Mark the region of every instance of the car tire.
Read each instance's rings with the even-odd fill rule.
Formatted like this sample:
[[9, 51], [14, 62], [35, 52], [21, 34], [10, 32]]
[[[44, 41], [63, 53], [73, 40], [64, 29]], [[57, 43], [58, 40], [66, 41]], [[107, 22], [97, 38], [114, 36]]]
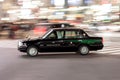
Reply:
[[27, 55], [31, 57], [34, 57], [38, 55], [38, 48], [34, 46], [29, 46], [27, 49]]
[[87, 55], [89, 52], [89, 47], [85, 45], [81, 46], [80, 46], [78, 50], [78, 53], [82, 55]]

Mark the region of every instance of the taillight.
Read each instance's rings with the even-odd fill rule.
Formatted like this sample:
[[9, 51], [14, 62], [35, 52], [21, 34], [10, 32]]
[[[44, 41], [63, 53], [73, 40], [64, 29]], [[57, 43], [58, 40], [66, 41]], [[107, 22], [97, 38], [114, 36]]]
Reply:
[[104, 40], [102, 37], [102, 42], [103, 44]]

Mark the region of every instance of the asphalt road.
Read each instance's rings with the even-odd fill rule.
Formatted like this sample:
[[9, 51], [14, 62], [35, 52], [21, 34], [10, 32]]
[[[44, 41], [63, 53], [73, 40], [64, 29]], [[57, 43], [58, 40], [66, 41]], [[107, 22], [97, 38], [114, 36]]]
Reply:
[[[83, 56], [72, 53], [43, 53], [38, 55], [40, 56], [36, 57], [30, 57], [26, 56], [26, 54], [18, 52], [16, 48], [0, 48], [0, 55], [1, 53], [0, 60], [0, 80], [120, 80], [120, 54], [113, 54], [111, 55], [109, 50], [109, 53], [103, 54], [105, 52], [103, 51], [102, 51], [103, 53], [95, 52], [90, 52], [92, 53], [86, 56]], [[117, 53], [120, 53], [120, 50], [119, 48], [119, 52], [116, 52]], [[115, 53], [115, 52], [111, 52], [114, 53]], [[108, 47], [110, 47], [109, 45]]]
[[74, 53], [42, 53], [38, 55], [40, 56], [34, 57], [29, 57], [25, 55], [27, 54], [22, 53], [17, 50], [16, 45], [17, 41], [15, 40], [10, 41], [8, 40], [0, 41], [0, 64], [0, 80], [120, 80], [120, 46], [119, 41], [117, 36], [117, 40], [116, 38], [115, 41], [111, 41], [114, 39], [110, 38], [106, 38], [106, 40], [109, 40], [109, 42], [105, 42], [105, 46], [103, 50], [91, 52], [89, 55], [85, 56], [78, 55]]

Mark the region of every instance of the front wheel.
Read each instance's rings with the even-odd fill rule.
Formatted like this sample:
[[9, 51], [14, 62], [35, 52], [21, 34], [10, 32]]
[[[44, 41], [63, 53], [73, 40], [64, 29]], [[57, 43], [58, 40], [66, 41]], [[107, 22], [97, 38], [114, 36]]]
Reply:
[[83, 45], [85, 46], [80, 46], [78, 50], [78, 52], [82, 55], [87, 55], [89, 53], [89, 49], [88, 46], [87, 46]]
[[27, 55], [33, 57], [37, 56], [38, 55], [38, 51], [37, 47], [33, 46], [29, 46], [27, 49]]

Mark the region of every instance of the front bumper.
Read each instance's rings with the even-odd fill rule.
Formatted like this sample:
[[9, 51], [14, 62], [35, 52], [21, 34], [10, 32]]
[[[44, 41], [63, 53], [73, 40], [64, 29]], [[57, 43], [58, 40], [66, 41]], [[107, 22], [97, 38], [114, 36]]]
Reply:
[[18, 44], [18, 50], [21, 52], [26, 52], [27, 50], [27, 45], [21, 41], [19, 41]]
[[22, 46], [18, 47], [18, 50], [21, 52], [26, 52], [27, 51], [27, 47], [25, 46]]

